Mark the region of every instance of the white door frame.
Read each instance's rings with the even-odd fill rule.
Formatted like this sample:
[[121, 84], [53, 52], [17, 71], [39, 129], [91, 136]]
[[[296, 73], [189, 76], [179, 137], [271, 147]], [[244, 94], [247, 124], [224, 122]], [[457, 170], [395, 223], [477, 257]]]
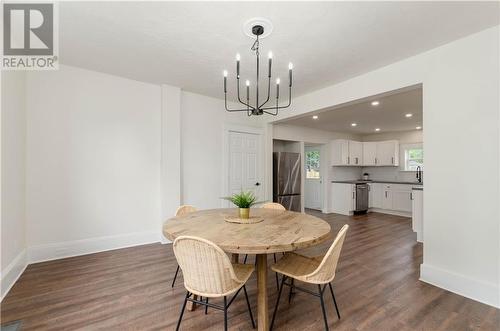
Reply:
[[[225, 124], [223, 132], [223, 150], [221, 174], [222, 182], [222, 188], [221, 197], [230, 195], [229, 182], [229, 136], [230, 132], [234, 132], [250, 134], [254, 134], [259, 136], [259, 164], [257, 170], [261, 185], [261, 193], [260, 200], [265, 199], [266, 195], [266, 186], [267, 186], [265, 166], [265, 137], [263, 128], [248, 126], [237, 124]], [[225, 201], [221, 199], [221, 208], [226, 207]]]

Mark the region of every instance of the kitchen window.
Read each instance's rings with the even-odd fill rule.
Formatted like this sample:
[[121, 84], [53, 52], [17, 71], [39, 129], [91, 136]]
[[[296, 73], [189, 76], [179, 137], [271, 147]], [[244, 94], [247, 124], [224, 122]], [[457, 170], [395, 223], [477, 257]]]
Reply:
[[424, 159], [423, 146], [420, 142], [419, 144], [414, 144], [402, 145], [404, 160], [403, 164], [404, 166], [404, 171], [416, 171], [418, 166], [423, 170], [424, 164], [423, 157]]
[[305, 155], [306, 175], [306, 179], [319, 179], [320, 177], [320, 154], [319, 150], [312, 150], [310, 151], [306, 151]]

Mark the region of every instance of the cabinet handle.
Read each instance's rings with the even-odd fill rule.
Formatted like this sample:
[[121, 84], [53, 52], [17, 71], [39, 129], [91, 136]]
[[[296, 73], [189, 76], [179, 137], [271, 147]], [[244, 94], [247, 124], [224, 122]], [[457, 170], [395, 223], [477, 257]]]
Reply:
[[347, 164], [350, 164], [350, 158], [348, 155], [347, 160]]
[[394, 164], [394, 157], [391, 157], [391, 163]]
[[385, 198], [387, 198], [387, 191], [385, 191]]
[[355, 199], [355, 193], [353, 190], [352, 195], [352, 199]]
[[356, 164], [358, 164], [358, 157], [356, 157], [355, 160], [356, 160]]
[[410, 194], [410, 200], [413, 200], [413, 195], [411, 191]]
[[375, 158], [375, 164], [377, 164], [377, 158]]

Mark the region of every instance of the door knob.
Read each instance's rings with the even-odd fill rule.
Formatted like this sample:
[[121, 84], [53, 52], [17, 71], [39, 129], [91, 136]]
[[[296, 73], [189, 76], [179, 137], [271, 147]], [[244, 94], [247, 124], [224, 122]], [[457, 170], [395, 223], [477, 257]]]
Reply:
[[260, 184], [261, 183], [257, 182], [256, 181], [255, 186], [260, 186]]

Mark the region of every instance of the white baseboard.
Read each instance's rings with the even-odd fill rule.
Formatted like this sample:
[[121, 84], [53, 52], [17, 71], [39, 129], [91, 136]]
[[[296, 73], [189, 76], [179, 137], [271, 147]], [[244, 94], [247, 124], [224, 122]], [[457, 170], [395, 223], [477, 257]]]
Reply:
[[458, 274], [436, 267], [425, 264], [421, 264], [420, 269], [420, 280], [471, 299], [500, 309], [500, 290], [499, 286], [493, 283], [487, 283]]
[[122, 248], [160, 242], [161, 238], [158, 232], [141, 232], [139, 233], [132, 233], [110, 236], [94, 238], [65, 242], [32, 246], [28, 248], [29, 263], [33, 263], [46, 261], [94, 253]]
[[16, 257], [3, 271], [2, 269], [1, 278], [1, 297], [0, 301], [3, 299], [24, 271], [27, 266], [27, 254], [26, 250], [22, 250]]
[[369, 208], [368, 212], [374, 212], [392, 215], [398, 216], [407, 217], [411, 218], [413, 213], [409, 212], [395, 211], [391, 210], [375, 208]]

